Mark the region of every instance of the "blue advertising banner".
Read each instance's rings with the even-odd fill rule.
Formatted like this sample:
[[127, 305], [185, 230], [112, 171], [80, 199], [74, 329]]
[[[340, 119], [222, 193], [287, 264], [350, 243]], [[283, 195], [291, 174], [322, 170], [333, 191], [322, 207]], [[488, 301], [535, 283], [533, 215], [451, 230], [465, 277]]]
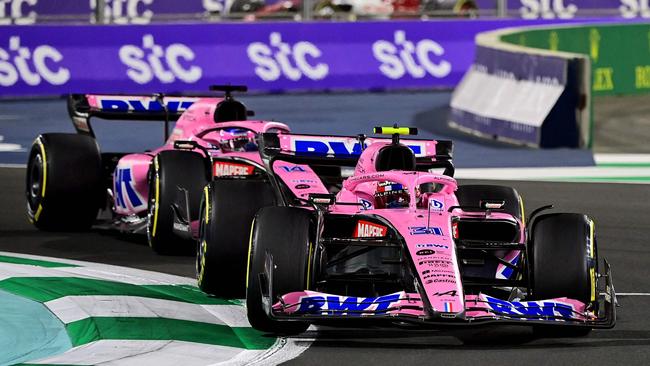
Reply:
[[544, 56], [534, 54], [519, 52], [506, 51], [489, 47], [476, 46], [476, 50], [475, 67], [486, 73], [497, 75], [504, 78], [509, 78], [549, 84], [566, 84], [566, 60], [560, 57]]
[[533, 24], [546, 24], [550, 21], [522, 21], [449, 20], [445, 21], [410, 21], [342, 23], [326, 22], [294, 23], [244, 23], [101, 26], [0, 26], [0, 96], [52, 95], [73, 92], [104, 92], [123, 93], [146, 92], [205, 91], [209, 85], [217, 83], [247, 84], [252, 91], [265, 92], [347, 90], [371, 90], [391, 88], [449, 88], [455, 86], [474, 60], [474, 36], [479, 32], [505, 27]]

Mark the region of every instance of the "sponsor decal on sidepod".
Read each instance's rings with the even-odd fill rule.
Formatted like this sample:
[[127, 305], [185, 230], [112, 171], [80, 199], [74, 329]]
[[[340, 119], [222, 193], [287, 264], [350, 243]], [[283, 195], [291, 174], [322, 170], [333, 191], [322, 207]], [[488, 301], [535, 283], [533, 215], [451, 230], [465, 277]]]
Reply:
[[360, 219], [357, 223], [353, 236], [354, 237], [382, 237], [386, 235], [387, 229], [385, 226], [366, 221]]
[[213, 175], [217, 177], [224, 176], [241, 176], [252, 175], [254, 171], [254, 167], [249, 165], [232, 163], [228, 162], [222, 162], [218, 161], [214, 163]]

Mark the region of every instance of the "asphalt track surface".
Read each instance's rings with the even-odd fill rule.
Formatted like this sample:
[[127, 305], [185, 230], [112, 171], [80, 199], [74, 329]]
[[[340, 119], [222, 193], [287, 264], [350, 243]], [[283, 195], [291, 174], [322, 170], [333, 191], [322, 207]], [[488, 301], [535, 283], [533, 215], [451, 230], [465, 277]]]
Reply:
[[[329, 364], [341, 365], [439, 364], [444, 365], [467, 364], [489, 364], [512, 365], [531, 364], [577, 365], [594, 364], [647, 365], [650, 358], [650, 296], [626, 296], [619, 299], [621, 306], [618, 310], [618, 324], [613, 330], [594, 330], [589, 337], [536, 339], [528, 327], [486, 327], [445, 331], [388, 329], [384, 328], [360, 329], [347, 329], [325, 328], [296, 337], [316, 340], [307, 351], [288, 364], [297, 365]], [[595, 218], [600, 256], [608, 259], [612, 266], [614, 282], [618, 293], [650, 292], [650, 249], [648, 237], [650, 185], [508, 182], [522, 194], [528, 210], [553, 202], [559, 211], [584, 212]], [[122, 235], [109, 231], [97, 229], [82, 233], [51, 233], [38, 231], [27, 222], [24, 212], [23, 186], [25, 170], [21, 168], [0, 168], [0, 250], [120, 265], [186, 276], [194, 277], [194, 259], [190, 257], [154, 255], [147, 246], [143, 237]]]
[[[384, 328], [348, 329], [323, 328], [300, 336], [295, 339], [317, 339], [307, 351], [288, 363], [295, 365], [368, 365], [421, 364], [452, 365], [479, 364], [519, 365], [524, 364], [572, 365], [595, 364], [650, 365], [650, 296], [625, 296], [619, 298], [618, 323], [613, 330], [595, 330], [588, 337], [536, 339], [528, 327], [494, 326], [440, 331]], [[548, 203], [554, 203], [559, 211], [587, 213], [595, 219], [600, 256], [608, 259], [612, 266], [614, 282], [618, 293], [650, 293], [650, 251], [648, 229], [650, 222], [650, 185], [508, 182], [496, 183], [512, 185], [522, 194], [528, 211]], [[112, 264], [194, 277], [194, 258], [178, 256], [159, 256], [152, 253], [142, 236], [125, 235], [102, 229], [79, 233], [52, 233], [36, 231], [26, 220], [24, 194], [25, 168], [0, 168], [0, 250]], [[0, 105], [0, 114], [6, 117], [0, 124], [0, 134], [27, 146], [38, 131], [32, 126], [25, 127], [26, 120], [35, 119], [49, 131], [61, 131], [60, 126], [72, 130], [60, 101], [34, 102]], [[303, 132], [357, 133], [352, 129], [371, 127], [374, 122], [349, 126], [342, 125], [347, 117], [357, 121], [359, 115], [345, 115], [350, 110], [346, 96], [320, 98], [323, 114], [332, 112], [338, 131], [333, 131], [326, 118], [305, 112], [293, 118], [310, 122], [298, 127]], [[436, 96], [411, 94], [393, 100], [410, 102], [407, 109], [419, 112], [409, 121], [421, 126], [431, 126], [432, 119], [442, 119], [449, 94]], [[471, 156], [496, 156], [519, 155], [522, 161], [509, 160], [514, 165], [530, 165], [535, 159], [536, 151], [506, 148], [480, 143], [472, 145], [471, 139], [457, 145], [461, 160], [471, 162]], [[369, 95], [356, 100], [364, 101], [372, 118], [383, 117], [382, 121], [414, 114], [396, 111], [384, 102], [375, 108], [377, 97]], [[250, 104], [256, 109], [280, 115], [285, 111], [280, 102], [285, 99], [278, 97], [274, 104], [271, 98], [253, 99]], [[555, 151], [543, 156], [570, 161], [584, 161], [584, 157], [565, 151]], [[455, 136], [440, 126], [426, 132], [432, 136]], [[307, 95], [291, 98], [292, 105], [309, 100]], [[132, 133], [144, 139], [160, 137]], [[21, 152], [6, 155], [20, 160]], [[460, 147], [473, 149], [463, 156]]]

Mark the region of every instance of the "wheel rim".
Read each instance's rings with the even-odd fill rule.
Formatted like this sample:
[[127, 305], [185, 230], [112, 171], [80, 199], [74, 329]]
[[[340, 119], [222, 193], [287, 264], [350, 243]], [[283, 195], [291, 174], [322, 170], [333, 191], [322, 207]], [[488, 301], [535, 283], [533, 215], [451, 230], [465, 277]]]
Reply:
[[36, 154], [32, 162], [31, 167], [29, 171], [29, 176], [27, 186], [28, 199], [29, 203], [32, 208], [36, 207], [38, 203], [41, 198], [42, 191], [43, 177], [42, 173], [43, 171], [43, 160], [41, 154]]
[[151, 191], [152, 187], [150, 185], [149, 191], [150, 189], [149, 196], [147, 214], [147, 235], [148, 243], [151, 248], [152, 245], [153, 237], [152, 235], [154, 215], [155, 206], [156, 202]]

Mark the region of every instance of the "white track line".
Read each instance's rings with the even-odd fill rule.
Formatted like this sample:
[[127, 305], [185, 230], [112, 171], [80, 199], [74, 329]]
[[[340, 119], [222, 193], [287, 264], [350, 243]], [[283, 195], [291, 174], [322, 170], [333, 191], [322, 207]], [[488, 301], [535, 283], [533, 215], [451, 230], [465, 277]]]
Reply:
[[28, 166], [25, 164], [14, 164], [0, 163], [0, 168], [25, 168]]

